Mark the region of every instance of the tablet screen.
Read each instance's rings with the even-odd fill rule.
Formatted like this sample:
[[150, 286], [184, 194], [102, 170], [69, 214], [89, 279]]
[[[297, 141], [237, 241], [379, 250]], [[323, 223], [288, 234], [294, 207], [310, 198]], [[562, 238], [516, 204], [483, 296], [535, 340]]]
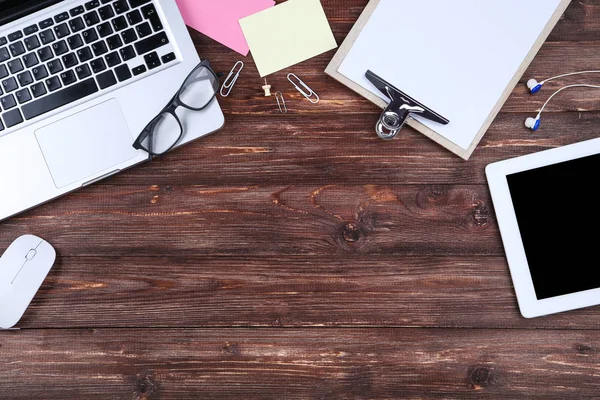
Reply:
[[600, 224], [600, 192], [597, 187], [600, 170], [600, 154], [586, 157], [506, 176], [536, 294], [538, 300], [599, 288], [600, 284], [600, 276], [597, 272], [600, 259], [600, 236], [597, 231]]

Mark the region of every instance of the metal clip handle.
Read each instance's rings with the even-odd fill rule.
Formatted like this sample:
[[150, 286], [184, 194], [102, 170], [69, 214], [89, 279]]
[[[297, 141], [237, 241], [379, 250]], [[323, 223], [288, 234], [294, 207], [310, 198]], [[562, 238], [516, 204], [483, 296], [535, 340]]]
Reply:
[[[300, 93], [308, 100], [313, 104], [317, 104], [320, 100], [319, 96], [308, 86], [299, 78], [295, 74], [291, 73], [287, 75], [287, 78]], [[299, 86], [301, 86], [307, 91], [305, 91]]]
[[[244, 63], [242, 61], [238, 61], [233, 67], [224, 82], [221, 88], [220, 93], [222, 97], [228, 97], [233, 87], [237, 81], [239, 77], [240, 73], [244, 67]], [[239, 70], [238, 68], [239, 65]]]
[[390, 111], [385, 111], [381, 116], [376, 126], [376, 131], [378, 136], [382, 139], [386, 140], [390, 140], [396, 137], [404, 125], [406, 120], [402, 121], [401, 116], [394, 112]]
[[368, 69], [365, 75], [370, 82], [382, 93], [387, 96], [390, 101], [376, 125], [376, 130], [377, 134], [381, 139], [390, 140], [396, 137], [407, 121], [414, 114], [426, 119], [445, 125], [449, 124], [449, 120], [427, 107], [398, 89]]

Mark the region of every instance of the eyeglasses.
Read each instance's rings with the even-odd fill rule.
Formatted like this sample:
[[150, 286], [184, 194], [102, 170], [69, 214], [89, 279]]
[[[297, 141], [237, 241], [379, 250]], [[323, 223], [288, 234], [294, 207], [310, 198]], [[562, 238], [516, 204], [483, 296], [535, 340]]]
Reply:
[[178, 107], [183, 107], [193, 111], [200, 111], [206, 108], [215, 98], [218, 91], [219, 81], [208, 60], [204, 60], [188, 75], [183, 84], [167, 105], [160, 112], [145, 128], [133, 144], [134, 149], [143, 150], [153, 156], [159, 156], [171, 150], [181, 139], [183, 135], [183, 126], [175, 111]]

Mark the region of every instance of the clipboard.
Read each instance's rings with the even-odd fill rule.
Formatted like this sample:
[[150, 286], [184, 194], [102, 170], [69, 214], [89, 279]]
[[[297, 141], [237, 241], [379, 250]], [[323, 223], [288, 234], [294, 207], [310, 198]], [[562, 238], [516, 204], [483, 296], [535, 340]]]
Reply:
[[[521, 78], [572, 0], [560, 0], [557, 7], [551, 14], [541, 32], [524, 58], [516, 72], [503, 88], [501, 95], [489, 113], [472, 141], [466, 146], [460, 146], [445, 136], [439, 133], [437, 129], [416, 119], [408, 119], [407, 124], [465, 160], [469, 158], [509, 97]], [[370, 0], [354, 26], [325, 70], [326, 73], [343, 84], [380, 107], [386, 109], [388, 102], [370, 90], [344, 75], [339, 70], [370, 20], [373, 14], [381, 3], [389, 0]], [[409, 48], [403, 53], [408, 57], [415, 57], [415, 52]], [[401, 19], [397, 16], [389, 16], [395, 23], [401, 23]], [[443, 114], [444, 110], [437, 110], [429, 104], [425, 104], [435, 110]], [[452, 121], [453, 115], [444, 115]], [[426, 103], [428, 100], [416, 99]], [[403, 86], [397, 89], [404, 90]]]

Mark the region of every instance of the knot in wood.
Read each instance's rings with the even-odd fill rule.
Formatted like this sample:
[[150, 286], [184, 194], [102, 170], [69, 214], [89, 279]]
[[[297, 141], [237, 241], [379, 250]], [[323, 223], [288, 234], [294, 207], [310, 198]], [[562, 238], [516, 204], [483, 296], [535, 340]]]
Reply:
[[226, 342], [224, 346], [223, 345], [223, 350], [226, 354], [230, 356], [234, 356], [239, 354], [239, 346], [235, 343]]
[[158, 390], [158, 384], [151, 375], [147, 374], [139, 374], [136, 378], [134, 391], [137, 399], [145, 399], [149, 396], [157, 392]]
[[441, 197], [447, 194], [448, 192], [448, 186], [442, 185], [435, 185], [431, 187], [431, 193], [433, 196], [434, 197]]
[[344, 240], [348, 243], [352, 243], [357, 242], [360, 238], [360, 232], [359, 228], [355, 225], [351, 223], [347, 223], [343, 228], [342, 231], [342, 235]]
[[578, 354], [592, 354], [597, 352], [598, 351], [595, 347], [591, 345], [581, 344], [577, 344], [576, 343], [575, 348]]
[[468, 377], [470, 382], [474, 389], [479, 389], [488, 386], [493, 383], [494, 379], [494, 374], [493, 369], [483, 366], [476, 366], [469, 369], [468, 373]]

